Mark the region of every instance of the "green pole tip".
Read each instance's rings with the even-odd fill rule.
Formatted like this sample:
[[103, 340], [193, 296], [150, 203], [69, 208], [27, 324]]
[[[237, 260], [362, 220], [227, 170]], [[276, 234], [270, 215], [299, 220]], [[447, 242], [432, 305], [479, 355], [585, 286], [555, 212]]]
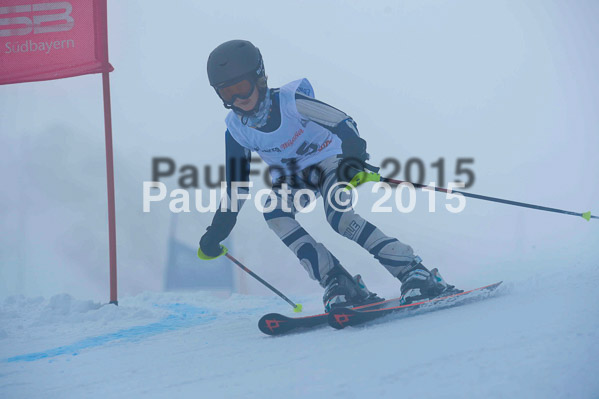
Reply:
[[585, 220], [590, 221], [591, 217], [591, 212], [589, 211], [584, 213], [583, 212], [582, 216]]
[[296, 306], [294, 308], [294, 312], [297, 313], [302, 312], [302, 310], [303, 308], [301, 304], [296, 304]]

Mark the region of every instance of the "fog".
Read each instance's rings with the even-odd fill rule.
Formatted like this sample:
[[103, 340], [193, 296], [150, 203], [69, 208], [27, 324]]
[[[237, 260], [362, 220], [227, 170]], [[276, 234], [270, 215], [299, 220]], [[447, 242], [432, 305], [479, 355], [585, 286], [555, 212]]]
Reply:
[[[252, 41], [262, 52], [270, 88], [304, 77], [311, 81], [317, 97], [354, 117], [375, 164], [390, 156], [402, 162], [401, 180], [407, 159], [419, 157], [425, 164], [425, 183], [437, 180], [437, 169], [430, 165], [442, 157], [445, 162], [444, 183], [464, 176], [456, 176], [457, 158], [473, 158], [475, 180], [470, 192], [581, 212], [599, 213], [599, 114], [599, 46], [599, 3], [592, 1], [560, 2], [556, 1], [352, 2], [217, 2], [175, 1], [108, 1], [108, 21], [111, 81], [115, 161], [119, 295], [124, 296], [163, 289], [171, 214], [167, 200], [153, 203], [149, 213], [142, 212], [142, 183], [151, 179], [153, 157], [170, 157], [179, 168], [188, 163], [200, 170], [200, 188], [204, 189], [204, 166], [211, 164], [215, 181], [217, 166], [224, 163], [224, 120], [227, 111], [208, 83], [205, 63], [211, 50], [224, 41], [241, 38]], [[0, 295], [49, 295], [66, 292], [78, 297], [108, 301], [108, 238], [101, 75], [90, 75], [68, 79], [2, 86], [0, 90], [0, 160], [4, 182], [0, 199]], [[517, 280], [553, 270], [598, 263], [599, 221], [591, 220], [469, 199], [464, 211], [455, 215], [444, 210], [445, 197], [437, 193], [436, 213], [429, 212], [429, 194], [418, 192], [415, 212], [370, 213], [369, 208], [383, 194], [370, 192], [370, 185], [360, 186], [357, 212], [387, 233], [411, 245], [429, 267], [438, 267], [448, 280], [465, 288], [500, 280]], [[287, 294], [299, 295], [321, 291], [282, 242], [269, 230], [260, 212], [247, 202], [231, 237], [225, 242], [231, 253]], [[366, 251], [334, 232], [326, 222], [320, 199], [315, 212], [298, 216], [298, 220], [353, 273], [361, 273], [370, 289], [389, 296], [399, 285]], [[177, 214], [176, 238], [194, 249], [213, 216], [193, 212]], [[250, 280], [243, 282], [244, 292], [261, 295], [268, 292]], [[162, 180], [170, 190], [178, 188], [178, 174]], [[253, 193], [264, 186], [262, 176], [253, 176]], [[264, 164], [255, 165], [262, 174]]]

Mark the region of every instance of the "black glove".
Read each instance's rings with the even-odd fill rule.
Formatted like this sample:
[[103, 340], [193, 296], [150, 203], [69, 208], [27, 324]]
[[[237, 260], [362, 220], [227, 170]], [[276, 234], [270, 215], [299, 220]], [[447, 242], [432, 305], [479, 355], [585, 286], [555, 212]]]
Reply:
[[207, 232], [203, 235], [199, 243], [201, 251], [206, 255], [211, 257], [215, 257], [219, 255], [223, 251], [220, 245], [220, 241], [212, 231], [211, 226], [207, 228]]
[[365, 140], [360, 137], [356, 135], [352, 135], [343, 139], [341, 145], [344, 158], [354, 158], [361, 161], [365, 161], [369, 159], [369, 155], [366, 151], [367, 144]]
[[220, 244], [220, 242], [228, 237], [236, 223], [237, 216], [237, 212], [226, 211], [222, 212], [219, 208], [216, 212], [211, 225], [207, 228], [207, 232], [203, 235], [199, 243], [201, 251], [206, 255], [212, 257], [218, 256], [222, 251]]
[[366, 141], [355, 134], [354, 136], [345, 137], [342, 141], [342, 153], [341, 157], [343, 158], [339, 164], [337, 176], [340, 181], [348, 182], [359, 172], [364, 170], [364, 162], [369, 159], [369, 155], [366, 151]]

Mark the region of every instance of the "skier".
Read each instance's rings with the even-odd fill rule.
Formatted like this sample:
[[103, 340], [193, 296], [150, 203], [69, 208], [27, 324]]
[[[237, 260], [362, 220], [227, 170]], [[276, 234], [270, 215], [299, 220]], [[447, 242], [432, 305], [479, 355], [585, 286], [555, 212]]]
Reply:
[[[389, 236], [354, 212], [349, 194], [339, 182], [348, 182], [358, 172], [364, 169], [364, 161], [370, 158], [366, 150], [366, 141], [360, 137], [354, 120], [342, 111], [314, 98], [313, 88], [307, 79], [298, 79], [279, 88], [268, 88], [261, 51], [250, 42], [243, 40], [231, 40], [220, 45], [211, 52], [207, 64], [208, 79], [226, 108], [231, 110], [226, 117], [226, 151], [227, 211], [217, 210], [212, 222], [200, 241], [200, 250], [206, 258], [215, 258], [225, 253], [220, 244], [229, 235], [236, 223], [238, 212], [244, 201], [237, 201], [237, 213], [232, 210], [231, 182], [249, 182], [250, 151], [256, 151], [269, 166], [273, 185], [271, 193], [277, 204], [272, 211], [263, 213], [270, 228], [297, 257], [312, 279], [317, 280], [325, 290], [323, 300], [326, 311], [339, 306], [354, 306], [381, 300], [378, 296], [368, 290], [359, 275], [352, 277], [334, 256], [305, 230], [295, 218], [297, 210], [293, 203], [293, 194], [303, 188], [312, 189], [315, 194], [323, 197], [327, 221], [336, 232], [352, 240], [372, 254], [393, 276], [400, 280], [402, 301], [406, 304], [438, 296], [455, 288], [444, 281], [436, 269], [429, 271], [409, 246]], [[280, 194], [287, 185], [290, 195]], [[264, 205], [269, 208], [271, 196]]]

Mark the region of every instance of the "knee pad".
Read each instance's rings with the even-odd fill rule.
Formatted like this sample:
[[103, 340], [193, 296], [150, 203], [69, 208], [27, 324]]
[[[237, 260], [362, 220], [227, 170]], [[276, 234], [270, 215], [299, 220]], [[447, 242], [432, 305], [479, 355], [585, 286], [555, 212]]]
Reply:
[[268, 227], [276, 233], [280, 237], [295, 227], [297, 223], [293, 214], [284, 212], [278, 209], [276, 209], [271, 212], [264, 212], [263, 215]]

